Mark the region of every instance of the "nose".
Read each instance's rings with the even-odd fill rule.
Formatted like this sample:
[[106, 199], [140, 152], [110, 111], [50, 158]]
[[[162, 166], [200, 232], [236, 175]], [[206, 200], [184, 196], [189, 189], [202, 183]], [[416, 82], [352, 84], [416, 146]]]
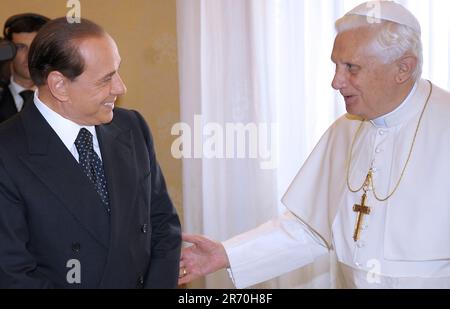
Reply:
[[111, 89], [111, 93], [116, 96], [118, 96], [125, 95], [127, 91], [127, 88], [120, 76], [117, 72], [113, 78], [113, 84]]
[[347, 81], [346, 75], [342, 70], [336, 69], [335, 75], [333, 80], [332, 82], [332, 86], [335, 90], [339, 90], [346, 87]]

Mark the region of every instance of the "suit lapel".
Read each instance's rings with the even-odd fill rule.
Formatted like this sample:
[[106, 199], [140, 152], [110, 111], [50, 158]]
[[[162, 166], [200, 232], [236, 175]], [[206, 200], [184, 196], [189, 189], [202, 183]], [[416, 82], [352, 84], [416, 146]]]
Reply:
[[29, 147], [29, 153], [20, 157], [23, 162], [47, 187], [61, 202], [84, 228], [100, 243], [108, 249], [109, 231], [104, 231], [104, 225], [99, 224], [99, 220], [100, 216], [106, 216], [106, 210], [101, 202], [97, 192], [79, 166], [75, 159], [33, 104], [21, 113]]
[[123, 129], [112, 123], [110, 125], [97, 126], [97, 136], [99, 141], [107, 183], [109, 193], [111, 210], [111, 239], [115, 240], [123, 238], [124, 228], [127, 228], [128, 217], [132, 211], [130, 208], [133, 204], [137, 188], [137, 168], [135, 159], [132, 135], [130, 129]]
[[130, 216], [133, 212], [134, 199], [136, 198], [137, 182], [137, 168], [134, 151], [132, 135], [129, 129], [121, 129], [113, 123], [97, 127], [97, 136], [99, 141], [107, 183], [109, 193], [111, 212], [111, 221], [110, 248], [105, 268], [104, 275], [100, 284], [101, 288], [109, 288], [108, 283], [116, 281], [116, 269], [123, 263], [117, 258], [128, 254], [127, 244], [129, 235], [129, 225]]

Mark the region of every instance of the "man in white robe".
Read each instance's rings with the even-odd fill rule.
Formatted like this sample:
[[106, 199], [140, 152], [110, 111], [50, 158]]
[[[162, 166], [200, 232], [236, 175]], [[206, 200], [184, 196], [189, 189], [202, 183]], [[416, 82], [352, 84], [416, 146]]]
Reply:
[[283, 203], [290, 210], [281, 217], [222, 243], [209, 240], [203, 236], [185, 235], [183, 239], [195, 245], [183, 250], [180, 267], [180, 283], [185, 283], [222, 268], [228, 268], [236, 287], [243, 288], [256, 284], [309, 264], [319, 257], [329, 253], [331, 265], [331, 286], [343, 288], [450, 288], [450, 94], [420, 78], [422, 67], [422, 48], [420, 40], [420, 25], [412, 14], [403, 7], [393, 2], [368, 2], [357, 7], [335, 23], [338, 33], [331, 58], [337, 67], [332, 86], [344, 96], [348, 114], [337, 120], [324, 135], [294, 180], [283, 199]]

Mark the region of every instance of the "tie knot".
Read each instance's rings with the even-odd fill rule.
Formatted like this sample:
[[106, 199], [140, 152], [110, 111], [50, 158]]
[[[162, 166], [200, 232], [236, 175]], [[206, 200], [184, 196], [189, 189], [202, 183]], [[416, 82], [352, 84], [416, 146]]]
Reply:
[[85, 152], [89, 150], [93, 150], [93, 137], [91, 133], [87, 129], [83, 128], [81, 129], [80, 129], [79, 133], [75, 141], [75, 145], [79, 153]]
[[30, 90], [25, 90], [19, 93], [19, 95], [23, 98], [24, 104], [24, 106], [33, 101], [34, 97], [34, 91]]

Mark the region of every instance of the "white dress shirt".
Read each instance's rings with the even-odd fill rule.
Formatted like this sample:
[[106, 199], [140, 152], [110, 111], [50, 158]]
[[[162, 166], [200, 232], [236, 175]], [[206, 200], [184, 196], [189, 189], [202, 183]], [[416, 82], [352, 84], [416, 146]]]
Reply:
[[97, 136], [95, 126], [81, 126], [63, 117], [51, 109], [44, 103], [39, 99], [39, 93], [37, 89], [34, 98], [34, 102], [37, 108], [42, 115], [48, 123], [56, 133], [67, 148], [71, 153], [75, 159], [79, 162], [79, 155], [75, 145], [75, 141], [78, 135], [80, 130], [83, 128], [87, 129], [93, 136], [93, 143], [94, 151], [96, 152], [100, 159], [102, 159], [101, 153]]
[[12, 75], [10, 79], [9, 89], [13, 97], [17, 111], [19, 112], [22, 110], [24, 103], [23, 99], [20, 94], [22, 91], [29, 90], [21, 86], [17, 83], [15, 81]]

